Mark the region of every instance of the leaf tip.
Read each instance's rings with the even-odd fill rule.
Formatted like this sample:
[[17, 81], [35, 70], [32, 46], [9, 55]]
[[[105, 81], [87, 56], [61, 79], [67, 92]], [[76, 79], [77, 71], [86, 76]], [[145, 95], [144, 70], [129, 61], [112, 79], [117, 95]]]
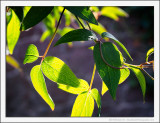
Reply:
[[54, 111], [54, 107], [52, 107], [51, 110]]

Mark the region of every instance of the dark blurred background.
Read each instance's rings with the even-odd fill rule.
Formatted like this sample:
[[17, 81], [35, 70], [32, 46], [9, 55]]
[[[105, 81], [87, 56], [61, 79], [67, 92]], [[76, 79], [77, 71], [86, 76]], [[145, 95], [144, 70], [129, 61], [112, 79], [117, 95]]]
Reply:
[[[44, 23], [40, 23], [28, 31], [21, 33], [20, 38], [14, 52], [13, 56], [19, 61], [20, 65], [23, 70], [23, 74], [6, 63], [6, 116], [9, 117], [68, 117], [71, 115], [72, 107], [77, 96], [63, 91], [58, 89], [56, 84], [46, 78], [46, 83], [50, 94], [55, 103], [55, 110], [51, 111], [50, 107], [48, 106], [34, 89], [31, 82], [30, 77], [30, 71], [33, 66], [40, 63], [40, 59], [34, 63], [30, 64], [23, 65], [23, 62], [26, 50], [29, 44], [35, 44], [38, 48], [40, 55], [43, 55], [48, 44], [50, 37], [44, 43], [40, 43], [40, 38], [45, 29]], [[106, 17], [101, 16], [98, 20], [104, 27], [124, 44], [130, 53], [134, 61], [130, 61], [126, 55], [125, 57], [128, 63], [136, 64], [140, 64], [145, 62], [145, 57], [148, 50], [154, 46], [154, 7], [120, 7], [129, 14], [129, 18], [120, 18], [118, 22]], [[108, 91], [102, 98], [102, 104], [101, 117], [154, 117], [154, 82], [149, 77], [145, 75], [147, 86], [146, 98], [145, 98], [147, 102], [143, 103], [143, 98], [140, 86], [138, 81], [134, 74], [131, 72], [129, 77], [123, 84], [119, 85], [117, 92], [117, 96], [116, 101], [113, 101]], [[71, 48], [67, 44], [63, 44], [53, 48], [53, 44], [52, 44], [47, 56], [55, 56], [63, 60], [68, 65], [78, 78], [84, 79], [89, 83], [91, 78], [94, 63], [92, 51], [88, 50], [88, 47], [92, 46], [95, 43], [89, 42], [82, 43], [80, 42], [75, 42]], [[96, 71], [93, 87], [97, 87], [100, 93], [101, 91], [102, 82]], [[95, 108], [93, 116], [97, 116], [98, 110], [95, 103]], [[147, 69], [147, 70], [153, 77], [153, 69]], [[60, 35], [57, 35], [54, 42], [59, 39]], [[64, 17], [61, 26], [62, 28], [64, 25]], [[151, 57], [153, 60], [153, 54]]]

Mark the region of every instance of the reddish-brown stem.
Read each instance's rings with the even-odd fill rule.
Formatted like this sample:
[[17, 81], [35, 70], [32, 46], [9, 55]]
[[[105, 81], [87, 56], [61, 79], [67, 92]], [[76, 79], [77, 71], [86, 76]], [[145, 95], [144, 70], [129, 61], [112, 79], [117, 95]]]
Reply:
[[56, 29], [50, 41], [44, 54], [42, 58], [41, 63], [42, 63], [45, 57], [46, 56], [51, 45], [55, 36], [59, 26], [62, 18], [62, 16], [65, 10], [65, 7], [62, 12], [59, 20], [57, 24]]
[[100, 53], [101, 57], [105, 64], [112, 68], [117, 69], [123, 69], [127, 67], [115, 67], [111, 65], [104, 59], [101, 47], [101, 42], [99, 40], [99, 45]]

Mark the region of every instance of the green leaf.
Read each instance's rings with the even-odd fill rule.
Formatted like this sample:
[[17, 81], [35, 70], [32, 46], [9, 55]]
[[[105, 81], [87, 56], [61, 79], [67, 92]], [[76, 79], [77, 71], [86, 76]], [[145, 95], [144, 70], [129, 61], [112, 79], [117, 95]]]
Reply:
[[89, 89], [89, 85], [88, 84], [85, 80], [81, 79], [78, 79], [80, 83], [78, 86], [79, 87], [73, 87], [69, 85], [59, 84], [57, 83], [59, 89], [60, 89], [67, 92], [74, 94], [79, 94], [83, 92], [88, 90]]
[[91, 29], [100, 35], [104, 32], [108, 32], [107, 31], [102, 24], [98, 23], [98, 25], [90, 24]]
[[23, 11], [24, 18], [26, 16], [28, 12], [31, 8], [31, 6], [24, 6]]
[[99, 93], [97, 89], [95, 88], [91, 90], [91, 94], [96, 102], [98, 107], [99, 108], [101, 104], [101, 98]]
[[120, 20], [119, 19], [119, 17], [117, 16], [128, 17], [128, 14], [126, 12], [121, 9], [117, 7], [103, 7], [101, 11], [101, 15], [108, 17], [116, 21]]
[[130, 58], [132, 60], [133, 62], [133, 60], [130, 55], [129, 53], [123, 44], [111, 34], [108, 32], [103, 32], [101, 35], [102, 38], [105, 38], [106, 37], [111, 39], [115, 41], [126, 53]]
[[150, 48], [152, 49], [149, 49], [146, 55], [146, 62], [148, 62], [148, 59], [150, 55], [154, 53], [154, 48]]
[[13, 54], [13, 51], [16, 45], [20, 35], [20, 20], [19, 19], [13, 10], [10, 12], [12, 12], [12, 16], [10, 21], [9, 22], [7, 26], [7, 42], [10, 54]]
[[46, 86], [44, 77], [41, 70], [41, 66], [39, 65], [37, 65], [33, 67], [30, 74], [32, 83], [35, 89], [44, 100], [50, 107], [52, 110], [53, 112], [55, 105], [53, 101], [48, 93], [47, 88]]
[[55, 45], [56, 46], [63, 43], [66, 43], [74, 41], [84, 41], [93, 40], [97, 40], [97, 38], [94, 32], [91, 31], [86, 29], [76, 29], [78, 30], [74, 30], [67, 33], [58, 40]]
[[76, 16], [80, 17], [80, 18], [85, 20], [91, 23], [98, 25], [98, 23], [94, 16], [92, 12], [89, 8], [90, 7], [64, 7]]
[[50, 32], [51, 31], [47, 30], [44, 32], [43, 33], [40, 39], [40, 42], [44, 42], [46, 38], [50, 36]]
[[94, 46], [91, 46], [87, 49], [94, 50]]
[[23, 64], [30, 63], [31, 63], [37, 60], [39, 56], [39, 53], [37, 48], [34, 44], [30, 44], [27, 49], [23, 63]]
[[22, 70], [17, 60], [13, 57], [9, 55], [6, 55], [6, 62], [12, 66], [13, 67], [17, 69], [21, 72]]
[[62, 36], [69, 32], [74, 30], [75, 29], [70, 27], [67, 27], [63, 28], [63, 29], [58, 31], [58, 33], [61, 37]]
[[92, 115], [94, 108], [94, 100], [91, 94], [92, 93], [86, 92], [82, 92], [84, 93], [79, 94], [76, 99], [72, 109], [71, 117], [88, 117], [92, 116]]
[[40, 7], [34, 6], [33, 8], [32, 6], [26, 15], [22, 22], [21, 29], [20, 27], [21, 31], [22, 31], [26, 30], [34, 26], [44, 19], [48, 14], [52, 11], [53, 7]]
[[15, 12], [18, 17], [20, 21], [21, 23], [23, 19], [23, 7], [13, 6], [9, 7]]
[[140, 69], [133, 67], [130, 66], [130, 69], [133, 71], [137, 78], [140, 84], [143, 96], [143, 100], [145, 101], [146, 85], [146, 83], [145, 78], [143, 74]]
[[[120, 79], [118, 84], [120, 84], [124, 82], [128, 77], [130, 74], [130, 73], [129, 69], [125, 68], [126, 69], [120, 69]], [[101, 90], [102, 97], [108, 90], [108, 89], [104, 82], [102, 82], [102, 92]]]
[[50, 56], [46, 57], [43, 61], [41, 66], [42, 68], [42, 70], [45, 76], [51, 80], [60, 84], [68, 85], [74, 87], [78, 87], [80, 83], [78, 79], [71, 70], [63, 61], [56, 57], [53, 57]]
[[[94, 56], [94, 60], [96, 64], [96, 67], [98, 71], [100, 76], [106, 85], [109, 89], [109, 91], [111, 95], [114, 100], [116, 99], [116, 92], [120, 78], [120, 69], [111, 68], [110, 66], [106, 65], [101, 56], [100, 50], [99, 47], [100, 43], [97, 43], [94, 48], [93, 52]], [[109, 42], [103, 42], [105, 43], [101, 44], [101, 50], [104, 58], [107, 63], [115, 67], [119, 67], [123, 66], [120, 64], [123, 63], [123, 58], [118, 49], [113, 43]]]
[[64, 13], [65, 17], [65, 26], [69, 26], [71, 23], [71, 13], [69, 11], [65, 11]]
[[11, 11], [13, 10], [9, 9], [6, 13], [6, 18], [7, 26], [10, 21], [12, 17], [12, 12]]

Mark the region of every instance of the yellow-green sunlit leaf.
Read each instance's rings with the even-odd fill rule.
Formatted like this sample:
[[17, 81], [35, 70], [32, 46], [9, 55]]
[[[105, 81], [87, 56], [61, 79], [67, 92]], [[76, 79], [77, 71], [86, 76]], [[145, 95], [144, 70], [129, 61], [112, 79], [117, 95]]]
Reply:
[[146, 55], [146, 62], [148, 62], [148, 59], [150, 55], [154, 53], [154, 48], [150, 48], [152, 49], [149, 49]]
[[43, 60], [41, 67], [42, 67], [42, 70], [45, 76], [54, 82], [56, 82], [60, 84], [69, 85], [69, 86], [78, 87], [80, 83], [78, 79], [75, 75], [71, 70], [68, 65], [66, 65], [63, 61], [56, 57], [49, 56], [47, 57]]
[[103, 7], [101, 11], [101, 15], [105, 16], [117, 21], [119, 20], [119, 16], [126, 17], [128, 17], [128, 14], [123, 10], [117, 7]]
[[88, 92], [84, 92], [78, 95], [74, 103], [72, 110], [71, 117], [91, 117], [93, 113], [94, 107], [94, 100], [90, 92], [86, 91]]
[[98, 107], [99, 108], [101, 104], [101, 98], [99, 93], [97, 89], [95, 88], [91, 90], [91, 94], [96, 102]]
[[50, 107], [52, 110], [53, 112], [55, 105], [47, 90], [47, 89], [44, 77], [41, 70], [41, 66], [39, 65], [37, 65], [33, 67], [30, 74], [32, 83], [35, 89], [44, 100]]
[[89, 89], [89, 85], [88, 84], [85, 80], [81, 79], [78, 79], [80, 83], [78, 86], [79, 87], [73, 87], [69, 85], [59, 84], [57, 83], [59, 89], [60, 89], [67, 92], [74, 94], [79, 94], [83, 92], [88, 90]]
[[16, 45], [20, 35], [20, 21], [18, 17], [12, 9], [11, 13], [12, 11], [12, 16], [7, 26], [7, 42], [10, 54], [13, 54], [13, 51]]
[[146, 85], [146, 83], [145, 78], [143, 74], [139, 68], [137, 68], [130, 66], [130, 69], [133, 71], [137, 78], [141, 87], [142, 92], [143, 96], [143, 100], [145, 101]]
[[6, 55], [6, 62], [12, 66], [20, 71], [22, 71], [22, 70], [17, 60], [13, 57], [9, 55]]

